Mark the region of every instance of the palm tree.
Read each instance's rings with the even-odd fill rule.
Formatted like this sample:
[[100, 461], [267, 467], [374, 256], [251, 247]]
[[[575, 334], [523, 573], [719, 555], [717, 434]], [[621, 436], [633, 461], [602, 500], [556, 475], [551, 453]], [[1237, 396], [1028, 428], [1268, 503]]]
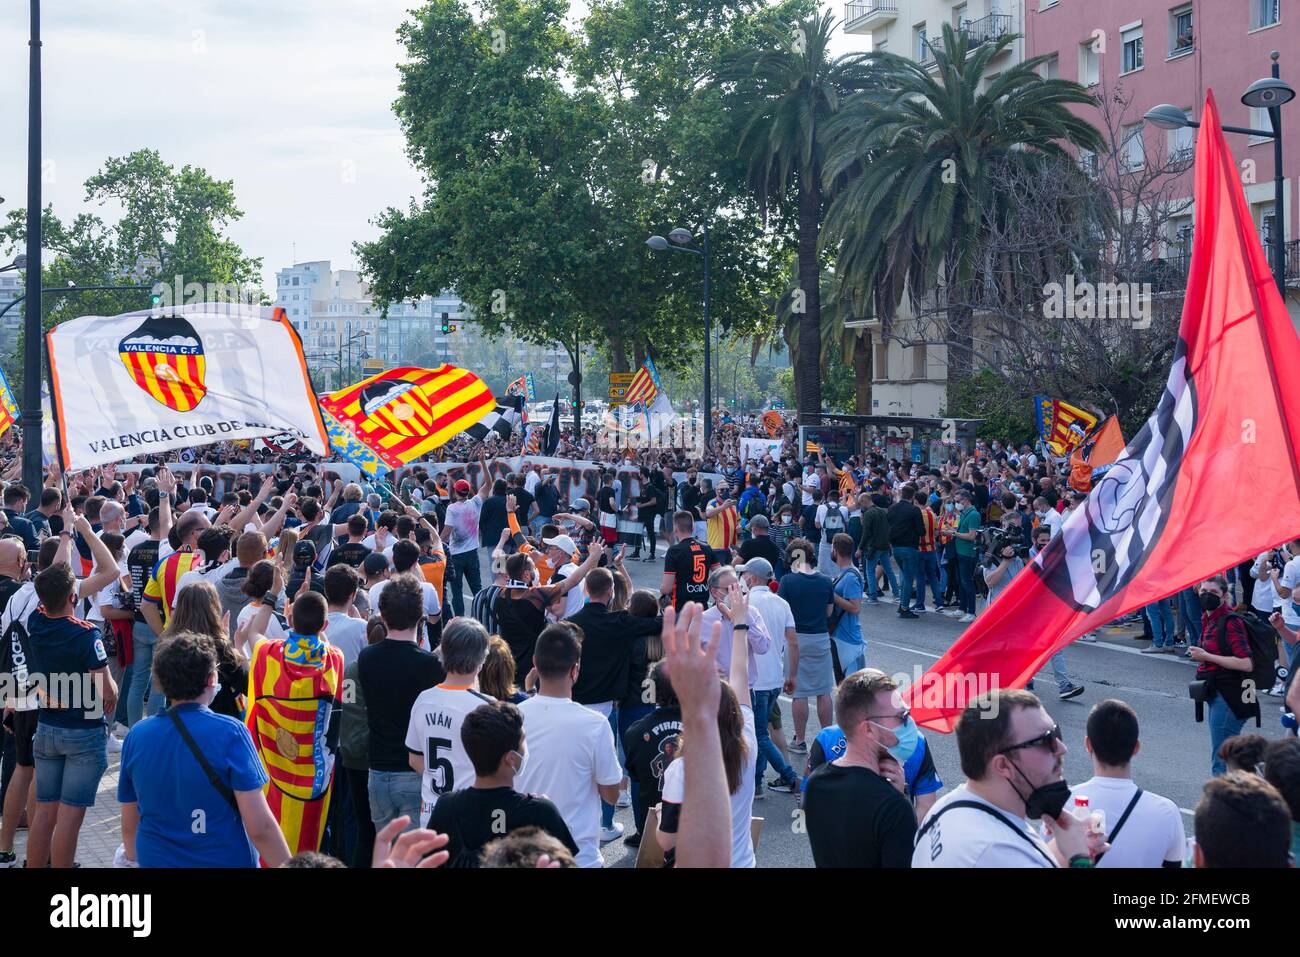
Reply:
[[864, 52], [831, 58], [827, 50], [837, 22], [829, 12], [799, 20], [792, 29], [770, 25], [760, 46], [729, 58], [717, 74], [729, 109], [741, 125], [738, 153], [748, 158], [749, 183], [758, 198], [764, 217], [770, 204], [784, 205], [793, 190], [797, 233], [797, 259], [802, 311], [798, 313], [800, 338], [809, 348], [801, 349], [795, 367], [797, 405], [801, 423], [815, 423], [821, 411], [821, 383], [818, 366], [821, 330], [819, 240], [824, 211], [823, 174], [826, 126], [847, 96], [870, 87], [873, 75]]
[[1042, 78], [1037, 71], [1048, 57], [1037, 57], [1009, 68], [985, 84], [989, 63], [1017, 38], [1011, 35], [972, 47], [970, 36], [944, 24], [942, 46], [934, 48], [934, 74], [916, 62], [884, 51], [868, 56], [886, 74], [887, 97], [875, 91], [852, 95], [829, 125], [823, 185], [846, 179], [827, 211], [825, 242], [838, 248], [837, 271], [845, 291], [862, 310], [874, 305], [886, 326], [906, 293], [914, 300], [941, 289], [948, 296], [948, 385], [968, 377], [973, 366], [971, 291], [980, 269], [981, 239], [991, 222], [1005, 222], [1009, 206], [998, 187], [1008, 166], [1054, 163], [1069, 159], [1068, 146], [1100, 151], [1102, 134], [1068, 108], [1070, 104], [1092, 105], [1095, 101], [1085, 88], [1068, 80]]
[[[871, 415], [871, 337], [868, 329], [848, 323], [859, 318], [850, 300], [835, 294], [836, 283], [833, 274], [822, 272], [819, 293], [821, 301], [817, 367], [818, 384], [829, 373], [831, 365], [837, 362], [853, 366], [855, 385], [855, 414]], [[778, 328], [791, 356], [792, 367], [798, 368], [803, 354], [801, 334], [805, 315], [793, 312], [794, 294], [801, 284], [793, 277], [777, 305]]]

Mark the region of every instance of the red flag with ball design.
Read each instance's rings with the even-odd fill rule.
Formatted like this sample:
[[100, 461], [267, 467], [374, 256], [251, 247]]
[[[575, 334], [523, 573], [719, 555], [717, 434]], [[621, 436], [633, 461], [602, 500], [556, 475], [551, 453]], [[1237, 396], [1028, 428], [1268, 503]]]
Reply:
[[[1281, 377], [1300, 367], [1300, 341], [1269, 270], [1211, 94], [1207, 94], [1195, 161], [1195, 229], [1190, 274], [1172, 366], [1155, 412], [1051, 542], [906, 694], [918, 724], [948, 732], [971, 696], [990, 687], [1021, 687], [1059, 650], [1082, 634], [1300, 535], [1300, 389], [1285, 386]], [[1268, 490], [1269, 508], [1263, 509], [1243, 489]]]

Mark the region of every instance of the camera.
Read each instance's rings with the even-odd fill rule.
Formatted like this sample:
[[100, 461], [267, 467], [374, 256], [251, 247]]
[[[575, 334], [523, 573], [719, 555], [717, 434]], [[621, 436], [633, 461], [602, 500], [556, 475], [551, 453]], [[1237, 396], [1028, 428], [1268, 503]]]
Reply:
[[1004, 559], [1003, 553], [1007, 547], [1013, 548], [1013, 555], [1028, 560], [1029, 547], [1018, 527], [1005, 527], [998, 525], [979, 528], [980, 543], [986, 562], [998, 563]]

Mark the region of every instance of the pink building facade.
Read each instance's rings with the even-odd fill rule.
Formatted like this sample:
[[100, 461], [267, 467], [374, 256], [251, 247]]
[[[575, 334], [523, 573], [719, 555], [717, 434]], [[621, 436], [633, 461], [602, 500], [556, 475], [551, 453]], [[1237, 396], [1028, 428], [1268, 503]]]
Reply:
[[[1098, 93], [1118, 93], [1129, 101], [1122, 111], [1118, 140], [1127, 163], [1154, 162], [1151, 158], [1183, 155], [1194, 146], [1195, 129], [1167, 131], [1142, 120], [1144, 112], [1165, 103], [1181, 108], [1199, 122], [1207, 90], [1212, 90], [1225, 125], [1271, 130], [1268, 113], [1243, 106], [1239, 97], [1251, 83], [1270, 74], [1272, 51], [1280, 52], [1281, 79], [1300, 90], [1300, 0], [1024, 0], [1025, 57], [1052, 56], [1043, 73], [1088, 84]], [[1272, 139], [1228, 133], [1226, 138], [1243, 173], [1243, 185], [1262, 239], [1268, 240], [1274, 227], [1274, 156]], [[1300, 232], [1297, 228], [1296, 187], [1300, 173], [1300, 102], [1300, 98], [1281, 108], [1284, 148], [1284, 229], [1289, 299], [1300, 294]], [[1191, 173], [1178, 178], [1178, 191], [1192, 195]], [[1171, 222], [1173, 232], [1190, 230], [1195, 211], [1190, 209], [1185, 226]], [[1097, 108], [1081, 111], [1101, 127]], [[1179, 237], [1170, 235], [1170, 254]]]

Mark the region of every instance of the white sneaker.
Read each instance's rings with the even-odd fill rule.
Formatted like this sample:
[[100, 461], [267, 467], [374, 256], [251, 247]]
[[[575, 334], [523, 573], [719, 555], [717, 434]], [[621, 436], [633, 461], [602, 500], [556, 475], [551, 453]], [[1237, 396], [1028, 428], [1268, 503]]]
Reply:
[[108, 753], [120, 753], [123, 748], [123, 741], [113, 734], [109, 734], [107, 741], [107, 749]]
[[627, 808], [631, 807], [631, 801], [629, 791], [623, 789], [619, 794], [616, 806], [619, 808]]
[[603, 844], [611, 842], [621, 837], [624, 832], [624, 825], [619, 822], [614, 822], [611, 828], [606, 828], [602, 827], [600, 831], [600, 843]]
[[899, 599], [892, 594], [881, 594], [879, 600], [886, 603], [897, 604]]
[[1284, 683], [1279, 679], [1275, 684], [1266, 694], [1275, 697], [1281, 697], [1285, 689]]
[[1099, 640], [1094, 632], [1090, 632], [1081, 636], [1076, 640], [1089, 643], [1095, 643]]
[[964, 624], [974, 622], [977, 616], [967, 613], [960, 618], [959, 617], [958, 622]]
[[961, 618], [964, 613], [959, 609], [946, 609], [941, 612], [942, 615], [952, 618]]

